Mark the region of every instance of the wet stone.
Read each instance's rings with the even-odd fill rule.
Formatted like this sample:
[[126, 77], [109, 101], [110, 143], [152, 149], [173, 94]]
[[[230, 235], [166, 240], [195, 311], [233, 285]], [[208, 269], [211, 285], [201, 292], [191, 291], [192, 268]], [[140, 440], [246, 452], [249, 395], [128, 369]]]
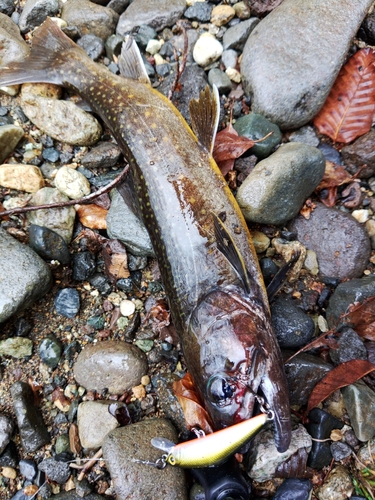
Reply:
[[45, 364], [51, 368], [55, 368], [58, 364], [62, 353], [62, 344], [52, 333], [42, 340], [39, 349], [39, 353], [42, 360]]
[[121, 152], [117, 145], [110, 142], [104, 142], [98, 144], [92, 148], [89, 152], [84, 155], [81, 160], [81, 165], [91, 169], [96, 169], [101, 167], [106, 168], [112, 167], [116, 165], [121, 155]]
[[331, 454], [335, 461], [339, 461], [343, 460], [348, 457], [353, 453], [353, 449], [347, 444], [343, 442], [337, 441], [339, 442], [333, 442], [330, 447]]
[[337, 365], [351, 360], [358, 359], [367, 360], [367, 351], [363, 341], [352, 328], [345, 328], [342, 332], [337, 342], [339, 348], [335, 349], [330, 349], [330, 357], [333, 362]]
[[218, 68], [214, 68], [209, 71], [208, 76], [208, 81], [212, 88], [213, 84], [217, 87], [219, 94], [225, 94], [231, 91], [232, 87], [231, 81], [224, 71], [222, 71]]
[[184, 17], [190, 20], [196, 20], [200, 22], [210, 22], [211, 13], [213, 8], [212, 4], [201, 2], [195, 3], [184, 12]]
[[331, 145], [323, 143], [321, 143], [316, 147], [321, 150], [327, 160], [339, 165], [343, 164], [342, 163], [341, 153], [331, 146]]
[[[371, 129], [369, 132], [356, 139], [352, 144], [344, 146], [341, 150], [342, 159], [345, 167], [351, 175], [357, 174], [360, 168], [359, 178], [368, 178], [375, 175], [375, 130]], [[361, 168], [365, 165], [367, 166], [363, 169]]]
[[23, 136], [24, 132], [22, 128], [18, 126], [14, 125], [2, 125], [0, 128], [0, 164], [12, 153]]
[[254, 17], [239, 23], [234, 26], [228, 28], [223, 37], [223, 45], [224, 49], [233, 49], [237, 50], [242, 51], [245, 44], [250, 34], [257, 25], [260, 20]]
[[32, 355], [33, 344], [32, 340], [26, 338], [20, 337], [13, 337], [0, 341], [0, 356], [11, 356], [18, 359], [27, 357]]
[[43, 472], [45, 472], [46, 476], [51, 480], [59, 484], [63, 484], [69, 479], [71, 470], [68, 463], [55, 460], [54, 458], [46, 458], [42, 462], [38, 464], [38, 469]]
[[[105, 42], [105, 47], [106, 55], [110, 61], [114, 61], [113, 56], [119, 57], [118, 56], [120, 55], [123, 41], [124, 41], [124, 38], [118, 35], [114, 35], [109, 36]], [[106, 143], [101, 143], [104, 144], [108, 144]]]
[[287, 478], [283, 483], [277, 490], [273, 500], [309, 500], [311, 496], [312, 486], [312, 482], [308, 479]]
[[77, 45], [81, 47], [92, 60], [97, 61], [102, 54], [103, 54], [105, 49], [103, 40], [97, 36], [89, 33], [83, 36], [77, 41]]
[[311, 339], [314, 333], [315, 327], [313, 320], [291, 301], [290, 299], [278, 298], [271, 306], [271, 310], [272, 324], [279, 344], [281, 348], [295, 348], [300, 347], [308, 343]]
[[6, 415], [0, 414], [0, 455], [2, 454], [9, 443], [12, 435], [14, 426], [12, 421]]
[[95, 449], [100, 448], [106, 435], [111, 431], [117, 428], [119, 424], [116, 418], [109, 413], [108, 408], [112, 401], [85, 401], [79, 405], [78, 409], [77, 420], [80, 441], [82, 446], [87, 449]]
[[289, 139], [290, 142], [299, 142], [310, 145], [316, 147], [319, 145], [319, 140], [314, 130], [311, 126], [304, 126], [294, 132], [290, 134]]
[[73, 271], [72, 276], [73, 280], [78, 281], [84, 281], [88, 279], [95, 273], [96, 267], [96, 259], [94, 255], [88, 251], [73, 254]]
[[334, 498], [336, 500], [345, 500], [348, 498], [352, 497], [352, 493], [354, 488], [350, 475], [347, 469], [340, 465], [336, 465], [331, 471], [321, 487], [320, 487], [315, 491], [318, 500], [330, 500]]
[[10, 441], [3, 452], [0, 455], [0, 467], [16, 467], [18, 464], [18, 457], [17, 448], [14, 442]]
[[271, 282], [273, 278], [278, 271], [279, 270], [278, 266], [274, 263], [272, 259], [266, 257], [260, 260], [261, 272], [262, 270], [263, 277], [266, 284], [267, 285]]
[[34, 460], [28, 459], [24, 459], [19, 462], [20, 474], [28, 480], [33, 481], [37, 474], [37, 466]]
[[266, 139], [254, 145], [250, 152], [261, 159], [268, 157], [277, 145], [280, 144], [282, 136], [279, 127], [268, 120], [261, 115], [254, 113], [249, 113], [249, 114], [241, 117], [235, 122], [234, 127], [240, 136], [244, 136], [253, 140], [258, 140], [263, 138], [270, 133], [272, 134]]
[[80, 306], [80, 298], [79, 294], [77, 290], [72, 288], [60, 289], [57, 293], [55, 299], [55, 308], [57, 313], [62, 315], [68, 318], [73, 318], [78, 314]]
[[31, 224], [29, 228], [29, 245], [43, 258], [51, 260], [57, 260], [62, 264], [69, 264], [71, 257], [68, 246], [63, 238], [53, 230], [33, 224]]
[[145, 49], [148, 44], [150, 40], [158, 38], [157, 37], [157, 33], [155, 29], [153, 27], [146, 24], [140, 24], [139, 29], [138, 27], [137, 32], [135, 35], [135, 39], [140, 48]]
[[94, 275], [89, 278], [89, 283], [95, 288], [103, 295], [106, 295], [112, 292], [112, 287], [107, 277], [103, 274], [99, 273], [95, 273]]
[[58, 14], [59, 10], [59, 4], [58, 0], [27, 0], [22, 11], [19, 21], [19, 26], [21, 33], [25, 33], [41, 25], [45, 20], [47, 16], [52, 17]]
[[35, 406], [34, 399], [34, 394], [29, 384], [22, 382], [17, 382], [12, 385], [10, 391], [13, 402], [14, 409], [20, 434], [22, 446], [27, 453], [31, 453], [37, 450], [50, 441], [50, 437], [47, 428], [44, 423], [40, 410]]
[[371, 439], [375, 436], [375, 392], [367, 386], [364, 382], [360, 381], [360, 382], [355, 383], [341, 389], [344, 399], [346, 408], [350, 419], [351, 425], [357, 438], [361, 441], [365, 442]]

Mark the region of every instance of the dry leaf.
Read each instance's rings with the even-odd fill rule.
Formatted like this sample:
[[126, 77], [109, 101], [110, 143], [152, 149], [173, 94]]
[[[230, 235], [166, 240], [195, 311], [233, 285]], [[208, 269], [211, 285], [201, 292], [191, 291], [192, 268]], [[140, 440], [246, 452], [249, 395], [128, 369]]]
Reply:
[[76, 455], [77, 455], [81, 452], [82, 448], [79, 437], [78, 428], [77, 424], [73, 423], [70, 425], [69, 432], [69, 443], [71, 451]]
[[359, 335], [369, 340], [375, 341], [375, 297], [373, 296], [364, 301], [363, 303], [357, 303], [349, 306], [348, 311], [345, 315], [345, 323], [349, 323], [356, 332]]
[[353, 55], [340, 71], [338, 76], [323, 107], [314, 120], [314, 125], [318, 128], [319, 132], [328, 136], [334, 141], [348, 143], [367, 132], [371, 129], [375, 108], [375, 52], [369, 48], [363, 48]]
[[324, 400], [336, 390], [338, 389], [354, 383], [369, 373], [375, 370], [375, 365], [368, 361], [356, 359], [341, 364], [330, 371], [321, 381], [317, 383], [312, 392], [308, 401], [307, 412], [308, 413], [316, 406]]
[[324, 175], [322, 180], [316, 189], [317, 192], [324, 190], [328, 190], [328, 196], [325, 198], [321, 198], [321, 200], [325, 205], [329, 207], [333, 207], [337, 200], [337, 189], [340, 185], [351, 182], [352, 178], [344, 168], [329, 161], [326, 161], [326, 166]]
[[104, 258], [104, 269], [105, 273], [113, 284], [119, 279], [122, 278], [126, 278], [130, 276], [130, 273], [127, 266], [127, 255], [125, 247], [120, 241], [113, 239], [107, 241], [103, 243], [102, 249], [102, 253]]
[[229, 124], [226, 128], [219, 132], [216, 136], [213, 152], [213, 156], [221, 171], [224, 176], [231, 170], [233, 169], [234, 164], [234, 160], [238, 158], [248, 150], [254, 146], [255, 141], [246, 137], [239, 136], [231, 124]]
[[76, 205], [75, 208], [77, 212], [80, 221], [83, 226], [93, 229], [106, 229], [107, 227], [106, 219], [108, 211], [100, 206], [93, 204], [87, 205]]

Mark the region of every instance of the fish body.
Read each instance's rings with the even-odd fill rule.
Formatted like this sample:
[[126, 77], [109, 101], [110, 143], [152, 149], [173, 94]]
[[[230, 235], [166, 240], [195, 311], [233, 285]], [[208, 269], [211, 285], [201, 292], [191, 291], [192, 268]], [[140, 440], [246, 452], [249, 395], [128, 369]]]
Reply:
[[[207, 148], [202, 144], [170, 101], [146, 83], [139, 80], [117, 76], [89, 59], [50, 19], [35, 33], [31, 53], [25, 61], [0, 70], [0, 86], [29, 82], [43, 82], [61, 85], [80, 94], [109, 127], [129, 163], [134, 187], [143, 219], [152, 241], [169, 301], [174, 324], [179, 335], [187, 365], [216, 428], [222, 428], [250, 418], [254, 413], [255, 395], [260, 391], [275, 414], [275, 439], [278, 450], [283, 451], [288, 447], [291, 433], [288, 393], [280, 352], [271, 325], [268, 301], [256, 255], [246, 223], [232, 194]], [[218, 215], [236, 246], [250, 279], [250, 289], [246, 288], [233, 266], [218, 248], [214, 220]]]

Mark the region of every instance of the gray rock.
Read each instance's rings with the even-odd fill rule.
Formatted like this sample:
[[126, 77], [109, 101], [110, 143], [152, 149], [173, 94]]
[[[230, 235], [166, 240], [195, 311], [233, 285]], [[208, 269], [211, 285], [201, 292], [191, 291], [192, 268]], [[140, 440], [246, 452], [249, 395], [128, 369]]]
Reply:
[[41, 25], [45, 20], [47, 16], [52, 17], [58, 14], [59, 10], [59, 4], [58, 0], [27, 0], [23, 8], [19, 21], [19, 27], [22, 33], [25, 33]]
[[232, 67], [230, 68], [235, 68], [237, 64], [238, 53], [235, 50], [231, 49], [226, 49], [228, 50], [224, 50], [221, 59], [222, 64], [224, 64], [225, 68]]
[[333, 277], [341, 279], [348, 278], [356, 278], [361, 276], [368, 263], [371, 250], [370, 245], [370, 240], [366, 231], [351, 215], [336, 209], [326, 207], [322, 204], [317, 203], [308, 220], [300, 215], [288, 225], [289, 230], [297, 232], [297, 238], [306, 248], [314, 251], [317, 255], [320, 273], [321, 277]]
[[184, 17], [191, 20], [196, 20], [200, 22], [209, 22], [211, 17], [211, 13], [214, 5], [204, 2], [197, 2], [188, 8], [184, 13]]
[[42, 341], [39, 347], [39, 353], [42, 360], [48, 367], [54, 368], [58, 365], [62, 352], [62, 343], [52, 333], [42, 340]]
[[300, 347], [308, 343], [311, 339], [314, 333], [315, 327], [313, 320], [298, 307], [289, 299], [279, 298], [272, 303], [271, 308], [272, 325], [279, 344], [281, 348], [295, 348]]
[[351, 360], [358, 359], [367, 360], [367, 350], [362, 339], [357, 334], [353, 329], [349, 328], [345, 328], [342, 332], [337, 342], [338, 346], [337, 349], [330, 349], [330, 357], [333, 362], [337, 365]]
[[15, 9], [15, 5], [13, 0], [1, 0], [0, 3], [0, 13], [4, 14], [8, 16], [11, 16]]
[[166, 419], [149, 419], [138, 423], [117, 429], [108, 434], [103, 443], [103, 455], [110, 473], [118, 499], [137, 500], [141, 499], [156, 500], [183, 500], [187, 499], [184, 471], [180, 468], [167, 466], [162, 472], [154, 467], [148, 467], [146, 471], [143, 465], [135, 462], [135, 460], [148, 460], [155, 461], [163, 454], [150, 444], [151, 439], [157, 436], [164, 437], [176, 443], [177, 435], [173, 427]]
[[142, 376], [147, 373], [147, 359], [145, 355], [137, 346], [121, 341], [104, 341], [96, 344], [88, 345], [79, 355], [74, 366], [74, 375], [77, 382], [88, 390], [94, 390], [99, 392], [106, 388], [110, 394], [121, 394], [140, 383]]
[[365, 442], [371, 439], [375, 436], [375, 392], [367, 386], [364, 382], [360, 381], [350, 385], [341, 389], [347, 411], [350, 418], [350, 422], [353, 429], [358, 440]]
[[71, 257], [68, 246], [63, 238], [58, 234], [50, 229], [33, 224], [31, 224], [29, 230], [29, 245], [42, 257], [51, 260], [57, 260], [62, 264], [69, 264]]
[[143, 24], [148, 25], [155, 29], [156, 31], [160, 31], [166, 27], [173, 26], [177, 20], [181, 17], [186, 8], [186, 0], [134, 0], [120, 17], [117, 27], [117, 34], [124, 35], [129, 32], [135, 27]]
[[310, 500], [313, 486], [311, 480], [307, 479], [291, 478], [287, 478], [277, 490], [273, 500]]
[[0, 414], [0, 455], [1, 455], [10, 441], [12, 435], [13, 429], [14, 428], [13, 423], [6, 415], [2, 414]]
[[97, 61], [102, 54], [103, 54], [105, 49], [103, 40], [95, 35], [90, 33], [89, 33], [77, 40], [77, 45], [83, 49], [86, 53], [92, 60]]
[[319, 139], [316, 134], [314, 130], [311, 126], [304, 126], [289, 135], [289, 141], [292, 142], [299, 142], [310, 145], [316, 147], [319, 145]]
[[121, 152], [117, 145], [110, 142], [102, 142], [93, 147], [90, 151], [83, 156], [81, 160], [81, 165], [87, 168], [91, 168], [95, 169], [101, 167], [107, 168], [112, 167], [116, 165], [121, 155]]
[[49, 479], [60, 484], [64, 484], [68, 480], [70, 476], [71, 470], [68, 463], [60, 461], [58, 461], [53, 458], [45, 458], [42, 462], [38, 464], [38, 469], [46, 474]]
[[208, 81], [212, 88], [214, 84], [217, 88], [220, 94], [225, 94], [231, 91], [232, 87], [232, 83], [227, 74], [218, 68], [214, 68], [209, 71], [208, 76]]
[[70, 452], [71, 452], [70, 444], [69, 439], [69, 435], [67, 434], [62, 434], [58, 436], [57, 436], [55, 444], [55, 451], [57, 455], [61, 453]]
[[[22, 128], [15, 125], [6, 125], [0, 126], [0, 164], [13, 152], [17, 145], [24, 135], [24, 132]], [[1, 45], [1, 38], [0, 43]]]
[[323, 177], [325, 168], [325, 159], [323, 154], [316, 148], [300, 143], [288, 143], [278, 149], [274, 154], [257, 164], [253, 170], [240, 187], [237, 193], [237, 201], [245, 217], [248, 221], [266, 224], [283, 224], [297, 215], [305, 200], [315, 189]]
[[250, 152], [261, 159], [268, 157], [275, 148], [275, 147], [281, 143], [282, 135], [278, 126], [272, 123], [261, 115], [254, 113], [249, 113], [248, 115], [242, 116], [234, 122], [234, 129], [238, 132], [239, 136], [243, 136], [255, 140], [259, 140], [271, 133], [269, 137], [256, 144], [251, 148]]
[[351, 144], [344, 146], [341, 150], [342, 157], [345, 167], [351, 175], [357, 174], [361, 178], [368, 178], [375, 175], [375, 130], [371, 129], [370, 131], [357, 139]]
[[254, 17], [239, 23], [232, 27], [228, 28], [223, 37], [223, 44], [224, 50], [231, 49], [242, 50], [249, 36], [254, 29], [259, 23], [259, 19]]
[[34, 452], [50, 441], [50, 437], [47, 428], [44, 423], [40, 410], [35, 406], [34, 399], [34, 394], [31, 388], [27, 383], [21, 382], [15, 382], [12, 386], [10, 390], [13, 402], [14, 409], [20, 434], [22, 445], [26, 453], [30, 453]]
[[353, 38], [356, 33], [372, 2], [371, 0], [332, 0], [328, 3], [324, 0], [307, 0], [297, 3], [293, 0], [285, 0], [258, 24], [252, 32], [245, 46], [241, 66], [244, 88], [253, 98], [252, 107], [253, 111], [264, 115], [283, 129], [298, 128], [311, 120], [322, 106], [343, 63]]
[[154, 256], [154, 252], [149, 235], [141, 219], [135, 213], [130, 203], [126, 203], [117, 190], [112, 190], [112, 201], [111, 206], [107, 214], [107, 232], [110, 238], [119, 239], [133, 255], [139, 255]]
[[106, 435], [115, 429], [119, 426], [117, 419], [109, 413], [108, 408], [113, 401], [87, 401], [80, 403], [78, 408], [77, 421], [80, 441], [82, 446], [87, 449], [97, 449], [101, 446]]
[[57, 313], [63, 315], [64, 317], [71, 318], [75, 317], [78, 313], [80, 308], [80, 296], [78, 291], [74, 288], [66, 288], [58, 291], [55, 297], [55, 301], [54, 305]]
[[347, 444], [343, 442], [337, 441], [339, 442], [333, 442], [330, 447], [331, 453], [335, 461], [339, 461], [343, 460], [348, 457], [353, 453], [353, 449]]
[[44, 296], [49, 290], [52, 284], [52, 277], [50, 269], [44, 261], [29, 247], [20, 243], [8, 234], [7, 232], [0, 228], [0, 323], [4, 321], [17, 312], [28, 307], [35, 301]]
[[2, 356], [6, 355], [7, 356], [11, 356], [17, 359], [27, 357], [32, 355], [33, 344], [32, 340], [26, 338], [18, 337], [13, 337], [0, 341], [0, 355]]
[[20, 34], [19, 27], [6, 15], [0, 12], [0, 66], [4, 66], [10, 63], [17, 61], [26, 57], [30, 51], [28, 46]]
[[20, 474], [26, 478], [27, 479], [31, 481], [34, 479], [37, 473], [37, 468], [36, 463], [32, 460], [24, 459], [19, 462]]

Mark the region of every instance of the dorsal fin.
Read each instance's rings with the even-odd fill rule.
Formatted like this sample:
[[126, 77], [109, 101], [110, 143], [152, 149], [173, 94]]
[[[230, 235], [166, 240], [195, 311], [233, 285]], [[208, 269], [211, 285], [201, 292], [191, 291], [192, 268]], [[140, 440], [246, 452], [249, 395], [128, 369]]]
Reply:
[[213, 213], [215, 235], [219, 251], [223, 254], [242, 280], [244, 287], [247, 293], [250, 294], [251, 286], [250, 278], [243, 258], [221, 219], [214, 214]]
[[121, 53], [118, 59], [118, 63], [121, 75], [127, 78], [138, 80], [146, 84], [150, 84], [150, 82], [141, 54], [137, 45], [134, 39], [131, 35], [125, 36], [125, 40], [122, 46]]
[[300, 251], [298, 250], [293, 253], [293, 254], [290, 260], [286, 264], [281, 267], [267, 287], [267, 292], [269, 303], [273, 299], [276, 294], [281, 288], [285, 281], [288, 273], [292, 268], [300, 256]]
[[216, 86], [214, 85], [211, 93], [209, 86], [207, 85], [205, 89], [201, 91], [198, 100], [192, 99], [190, 102], [189, 108], [192, 128], [200, 143], [212, 154], [220, 115], [220, 105], [219, 94]]

